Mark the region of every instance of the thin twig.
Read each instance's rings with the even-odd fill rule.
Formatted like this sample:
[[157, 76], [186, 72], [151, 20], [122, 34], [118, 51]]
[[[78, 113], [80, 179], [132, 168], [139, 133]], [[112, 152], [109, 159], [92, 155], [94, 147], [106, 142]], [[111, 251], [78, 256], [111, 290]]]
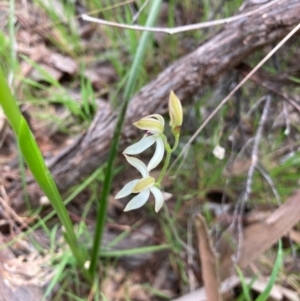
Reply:
[[22, 227], [24, 229], [28, 228], [28, 224], [11, 208], [10, 200], [6, 193], [5, 189], [4, 188], [2, 184], [0, 187], [0, 190], [2, 197], [0, 197], [0, 206], [3, 207], [3, 211], [5, 215], [5, 216], [8, 220], [11, 228], [11, 234], [15, 234], [13, 232], [13, 227], [18, 228], [17, 223], [19, 223]]
[[149, 0], [146, 0], [139, 9], [134, 15], [132, 19], [132, 23], [135, 24], [135, 23], [139, 17], [141, 13], [145, 8], [148, 4], [149, 2]]
[[[193, 265], [193, 254], [190, 250], [194, 249], [193, 248], [193, 227], [192, 223], [193, 219], [188, 219], [187, 222], [187, 245], [190, 247], [186, 250], [187, 252], [188, 272], [189, 284], [189, 288], [190, 292], [194, 291], [196, 288], [196, 283], [195, 276], [191, 268]], [[192, 216], [192, 212], [193, 212], [192, 208], [190, 208], [190, 216]]]
[[[285, 102], [283, 98], [282, 105], [283, 103], [283, 113], [286, 125], [286, 127], [285, 132], [284, 132], [288, 139], [290, 138], [290, 130], [291, 132], [290, 119], [288, 109], [286, 101]], [[287, 238], [288, 238], [292, 253], [294, 260], [295, 266], [298, 270], [299, 268], [297, 258], [297, 252], [294, 244], [291, 238], [289, 233], [287, 233]], [[277, 72], [280, 70], [278, 58], [278, 54], [273, 56], [273, 61], [274, 67]], [[290, 151], [292, 154], [293, 150], [292, 147], [290, 147]], [[279, 199], [279, 203], [281, 203], [280, 200], [279, 193], [278, 195]], [[274, 187], [276, 192], [277, 192], [276, 188]], [[271, 182], [272, 180], [270, 176]]]
[[[267, 81], [264, 76], [259, 74], [258, 74], [250, 79], [255, 83], [258, 84], [268, 90], [280, 96], [290, 103], [299, 113], [300, 111], [300, 105], [296, 99], [295, 99], [290, 95], [283, 91], [272, 83], [272, 78], [271, 80], [267, 79]], [[247, 68], [247, 70], [241, 71], [246, 75], [250, 68]]]
[[256, 168], [258, 171], [264, 178], [267, 182], [271, 189], [273, 194], [274, 194], [276, 200], [278, 205], [282, 204], [281, 203], [281, 199], [279, 194], [277, 190], [271, 177], [267, 171], [261, 164], [257, 164]]
[[126, 29], [130, 29], [138, 31], [145, 31], [165, 33], [171, 35], [179, 33], [184, 32], [201, 29], [202, 28], [212, 27], [214, 26], [227, 24], [236, 21], [245, 19], [247, 17], [257, 13], [260, 11], [265, 9], [277, 3], [280, 0], [274, 0], [262, 6], [255, 10], [247, 12], [246, 13], [231, 17], [218, 20], [211, 21], [205, 22], [189, 25], [182, 26], [174, 28], [152, 27], [148, 27], [136, 25], [131, 25], [114, 22], [108, 21], [92, 17], [82, 13], [81, 17], [83, 20], [104, 25]]
[[[268, 172], [264, 167], [261, 162], [258, 161], [256, 167], [257, 171], [262, 175], [267, 182], [271, 189], [279, 206], [281, 203], [281, 199], [272, 179]], [[268, 97], [267, 96], [263, 96], [253, 105], [247, 113], [246, 116], [248, 117], [259, 107], [262, 102], [268, 99]], [[246, 141], [242, 149], [239, 153], [247, 152], [248, 148], [248, 144], [252, 141], [252, 139], [248, 139], [250, 140]], [[234, 153], [232, 152], [227, 165], [228, 166], [234, 162]], [[231, 135], [232, 139], [232, 143], [234, 143], [234, 134]], [[237, 125], [233, 131], [233, 133], [238, 129]]]
[[249, 168], [244, 192], [240, 201], [240, 213], [236, 216], [238, 216], [238, 249], [236, 257], [236, 260], [238, 260], [240, 256], [243, 238], [243, 226], [242, 219], [245, 205], [248, 201], [252, 190], [252, 182], [254, 174], [258, 161], [258, 152], [259, 144], [261, 139], [264, 126], [267, 119], [268, 114], [271, 101], [271, 95], [268, 95], [265, 104], [264, 108], [255, 137], [252, 151], [251, 156], [251, 164]]

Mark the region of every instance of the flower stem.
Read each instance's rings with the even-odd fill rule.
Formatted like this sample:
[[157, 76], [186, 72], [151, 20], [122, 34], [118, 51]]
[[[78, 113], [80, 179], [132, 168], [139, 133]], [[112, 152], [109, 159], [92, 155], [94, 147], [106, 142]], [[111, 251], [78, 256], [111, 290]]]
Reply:
[[175, 151], [178, 146], [180, 134], [180, 128], [175, 132], [173, 132], [175, 139], [174, 145], [172, 149], [171, 148], [167, 140], [166, 136], [162, 135], [162, 136], [164, 143], [165, 148], [167, 153], [163, 168], [156, 183], [157, 186], [160, 187], [161, 183], [166, 172], [170, 162], [171, 154]]
[[177, 149], [179, 142], [180, 134], [180, 130], [178, 131], [174, 134], [175, 140], [174, 146], [173, 147], [171, 151], [172, 152], [173, 152]]
[[[172, 151], [167, 149], [166, 148], [167, 153], [163, 168], [156, 183], [159, 187], [160, 186], [163, 178], [169, 165]], [[167, 143], [169, 142], [165, 142], [169, 147], [170, 148], [169, 144]]]

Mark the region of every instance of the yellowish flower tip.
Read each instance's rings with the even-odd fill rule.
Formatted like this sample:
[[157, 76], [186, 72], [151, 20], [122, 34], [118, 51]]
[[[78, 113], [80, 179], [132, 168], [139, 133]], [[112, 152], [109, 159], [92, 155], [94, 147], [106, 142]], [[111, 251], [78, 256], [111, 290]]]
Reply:
[[156, 119], [147, 117], [145, 117], [134, 123], [135, 126], [140, 129], [150, 131], [152, 132], [163, 133], [164, 129], [164, 127], [162, 123]]
[[155, 180], [154, 178], [149, 176], [150, 177], [143, 178], [138, 182], [136, 184], [133, 188], [132, 191], [132, 193], [138, 193], [149, 188], [153, 186], [155, 182]]
[[183, 121], [183, 115], [181, 103], [180, 101], [173, 91], [170, 92], [169, 102], [169, 106], [170, 124], [171, 128], [174, 129], [181, 126]]

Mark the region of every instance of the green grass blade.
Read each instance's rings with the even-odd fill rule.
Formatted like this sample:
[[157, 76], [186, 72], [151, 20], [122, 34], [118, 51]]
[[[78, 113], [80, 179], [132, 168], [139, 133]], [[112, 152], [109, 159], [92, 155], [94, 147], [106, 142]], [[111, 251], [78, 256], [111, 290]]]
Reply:
[[108, 301], [108, 300], [102, 292], [101, 291], [101, 296], [103, 300], [104, 301]]
[[84, 265], [85, 260], [82, 253], [79, 249], [77, 244], [77, 240], [74, 232], [72, 223], [60, 195], [52, 176], [45, 163], [32, 133], [26, 121], [22, 115], [13, 97], [7, 84], [1, 69], [0, 70], [0, 103], [6, 116], [10, 123], [16, 135], [21, 151], [28, 166], [37, 182], [50, 201], [61, 221], [65, 229], [67, 241], [80, 267]]
[[251, 301], [252, 301], [252, 299], [250, 295], [250, 289], [251, 285], [248, 285], [245, 280], [244, 276], [241, 270], [238, 266], [235, 266], [236, 270], [241, 281], [241, 284], [243, 293], [242, 300]]
[[170, 249], [170, 245], [164, 244], [165, 245], [160, 245], [144, 247], [131, 249], [122, 250], [108, 251], [100, 251], [100, 255], [103, 257], [117, 257], [130, 256], [138, 254], [142, 254], [146, 253], [162, 251], [163, 250]]
[[54, 277], [52, 278], [50, 283], [48, 285], [43, 297], [43, 301], [46, 301], [48, 296], [50, 295], [55, 286], [58, 283], [62, 276], [66, 266], [68, 264], [69, 260], [68, 256], [64, 256], [61, 260], [61, 262], [57, 265]]
[[261, 294], [254, 300], [257, 301], [264, 301], [268, 298], [272, 288], [275, 282], [280, 268], [281, 268], [282, 262], [282, 258], [283, 254], [282, 249], [282, 244], [281, 240], [279, 240], [278, 247], [277, 257], [275, 262], [274, 267], [272, 271], [271, 276], [267, 285], [267, 286], [262, 294]]
[[[116, 158], [119, 140], [125, 117], [128, 103], [133, 93], [135, 86], [137, 77], [139, 73], [139, 69], [146, 50], [146, 46], [150, 36], [150, 32], [143, 32], [137, 50], [130, 72], [128, 81], [124, 93], [124, 98], [117, 122], [110, 149], [105, 179], [103, 185], [103, 187], [99, 201], [99, 207], [97, 215], [96, 228], [93, 246], [91, 256], [91, 263], [89, 271], [93, 278], [95, 274], [97, 265], [99, 251], [102, 239], [107, 209], [108, 197], [110, 191], [113, 174], [113, 170], [115, 158]], [[145, 25], [149, 27], [154, 25], [158, 15], [162, 0], [154, 0], [152, 3], [147, 21]]]
[[296, 77], [290, 76], [288, 76], [288, 80], [289, 79], [294, 82], [300, 84], [300, 79]]

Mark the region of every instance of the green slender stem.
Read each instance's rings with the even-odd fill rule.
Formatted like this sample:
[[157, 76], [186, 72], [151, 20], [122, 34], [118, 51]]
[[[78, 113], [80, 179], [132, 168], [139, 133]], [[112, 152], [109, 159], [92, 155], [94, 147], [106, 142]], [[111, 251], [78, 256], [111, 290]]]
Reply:
[[166, 172], [169, 165], [171, 156], [171, 152], [166, 151], [168, 152], [167, 153], [164, 164], [163, 168], [156, 183], [159, 187], [160, 186], [163, 178]]
[[[106, 171], [106, 176], [103, 185], [102, 191], [99, 200], [99, 206], [97, 214], [97, 221], [94, 239], [91, 256], [91, 262], [89, 272], [92, 278], [94, 278], [96, 271], [98, 259], [105, 223], [108, 200], [108, 196], [110, 192], [113, 175], [114, 162], [117, 154], [119, 141], [129, 101], [132, 95], [134, 90], [139, 68], [142, 63], [142, 61], [150, 35], [150, 32], [143, 32], [137, 50], [130, 72], [128, 81], [125, 88], [124, 95], [124, 100], [121, 107], [111, 145]], [[159, 12], [162, 0], [154, 0], [152, 3], [145, 27], [150, 27], [154, 25]]]
[[165, 135], [163, 134], [161, 134], [161, 137], [163, 141], [166, 152], [166, 157], [164, 163], [164, 165], [161, 171], [158, 179], [155, 184], [156, 187], [159, 188], [160, 188], [161, 183], [164, 176], [169, 165], [171, 156], [172, 150], [169, 144]]
[[175, 139], [174, 146], [173, 145], [172, 152], [173, 152], [177, 149], [179, 142], [180, 135], [180, 131], [179, 131], [174, 135]]
[[155, 184], [156, 184], [157, 187], [160, 187], [162, 180], [166, 172], [170, 162], [171, 155], [176, 149], [178, 147], [180, 135], [180, 129], [175, 132], [173, 132], [175, 139], [174, 145], [172, 149], [167, 141], [167, 139], [163, 134], [162, 137], [166, 151], [167, 154], [165, 160], [164, 165], [162, 169], [158, 179]]

